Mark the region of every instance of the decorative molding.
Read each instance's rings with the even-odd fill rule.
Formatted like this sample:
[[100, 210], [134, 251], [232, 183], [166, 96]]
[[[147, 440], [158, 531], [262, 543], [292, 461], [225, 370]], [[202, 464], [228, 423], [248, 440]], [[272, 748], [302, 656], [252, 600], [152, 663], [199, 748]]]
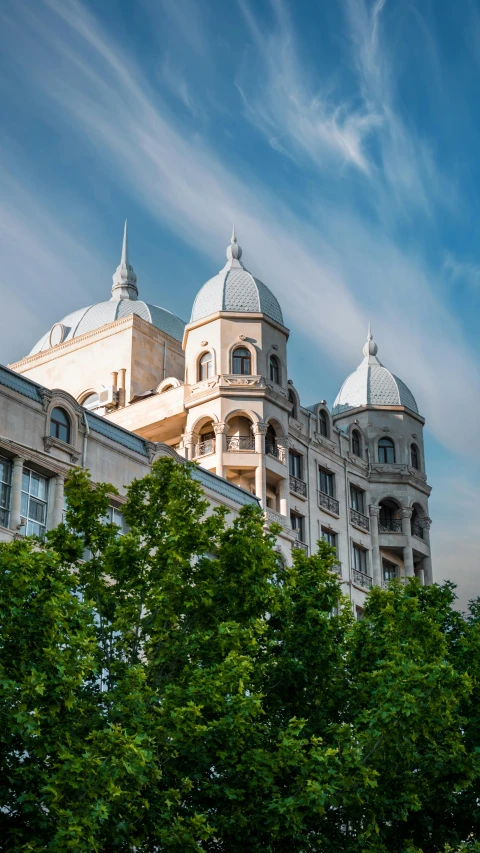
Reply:
[[401, 517], [404, 518], [410, 519], [412, 516], [413, 512], [413, 508], [409, 507], [402, 507], [401, 510]]
[[261, 435], [265, 436], [268, 430], [268, 425], [269, 424], [256, 422], [252, 424], [252, 430], [255, 436], [256, 435]]
[[156, 443], [149, 441], [145, 439], [145, 445], [148, 457], [150, 464], [154, 461], [155, 456], [157, 452], [157, 447]]
[[247, 376], [231, 374], [221, 376], [221, 383], [228, 386], [257, 387], [264, 387], [263, 381], [263, 377], [258, 375], [252, 376]]
[[72, 463], [76, 463], [80, 457], [80, 452], [72, 445], [66, 443], [55, 437], [47, 435], [43, 437], [45, 452], [50, 453], [52, 446], [69, 454]]
[[[43, 387], [39, 387], [39, 392], [41, 399], [43, 411], [47, 411], [51, 402], [52, 402], [54, 395], [52, 390]], [[68, 399], [72, 399], [70, 396], [70, 394]]]
[[371, 517], [375, 517], [379, 518], [381, 509], [379, 506], [370, 505], [369, 508], [369, 513]]
[[213, 428], [215, 435], [221, 435], [226, 434], [227, 430], [227, 424], [224, 422], [218, 422], [220, 423], [215, 423], [213, 424]]

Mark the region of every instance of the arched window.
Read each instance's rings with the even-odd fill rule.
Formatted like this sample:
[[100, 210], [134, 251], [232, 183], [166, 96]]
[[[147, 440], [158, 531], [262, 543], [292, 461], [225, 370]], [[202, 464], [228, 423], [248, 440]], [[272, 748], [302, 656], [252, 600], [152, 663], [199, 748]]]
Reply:
[[71, 430], [70, 419], [64, 409], [57, 407], [52, 410], [50, 421], [50, 435], [67, 443], [70, 443], [70, 438]]
[[418, 448], [415, 444], [411, 444], [411, 466], [415, 469], [419, 470], [420, 468], [419, 453]]
[[378, 459], [379, 463], [390, 464], [395, 462], [395, 449], [393, 441], [389, 438], [382, 438], [378, 443]]
[[297, 408], [296, 399], [294, 394], [289, 388], [288, 395], [288, 399], [289, 401], [292, 405], [292, 409], [290, 413], [291, 417], [296, 420], [297, 418]]
[[319, 424], [320, 434], [325, 437], [328, 437], [329, 431], [328, 426], [328, 418], [326, 412], [322, 409], [319, 413]]
[[232, 358], [232, 373], [238, 375], [251, 375], [251, 355], [249, 350], [244, 347], [238, 347], [233, 351]]
[[270, 376], [270, 380], [277, 384], [280, 384], [280, 366], [278, 358], [274, 355], [270, 356], [269, 368]]
[[213, 360], [211, 352], [206, 352], [201, 356], [199, 363], [199, 381], [202, 381], [211, 378], [213, 374]]
[[361, 451], [361, 439], [360, 434], [358, 430], [353, 430], [351, 435], [352, 449], [352, 453], [360, 458], [362, 454]]

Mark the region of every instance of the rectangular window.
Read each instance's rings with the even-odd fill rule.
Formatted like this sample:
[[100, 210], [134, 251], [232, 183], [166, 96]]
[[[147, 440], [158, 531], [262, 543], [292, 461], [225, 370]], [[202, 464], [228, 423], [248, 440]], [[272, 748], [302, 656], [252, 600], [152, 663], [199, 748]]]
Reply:
[[4, 527], [9, 527], [9, 519], [11, 495], [11, 480], [12, 466], [9, 460], [0, 457], [0, 525]]
[[305, 542], [305, 517], [291, 511], [290, 517], [292, 529], [298, 531], [298, 537], [301, 542]]
[[383, 578], [386, 583], [390, 581], [397, 577], [397, 566], [394, 564], [386, 560], [383, 560]]
[[28, 469], [24, 469], [22, 479], [21, 508], [21, 515], [25, 520], [25, 524], [21, 531], [26, 535], [34, 535], [43, 536], [46, 530], [48, 490], [48, 479]]
[[363, 619], [364, 615], [364, 609], [357, 605], [355, 608], [355, 615], [356, 621], [360, 621]]
[[126, 534], [129, 529], [122, 512], [118, 507], [110, 506], [107, 512], [107, 523], [112, 523], [116, 525], [120, 528], [117, 535], [122, 536]]
[[289, 451], [289, 473], [296, 478], [302, 480], [303, 468], [302, 462], [303, 462], [302, 456], [300, 454], [293, 451]]
[[334, 498], [334, 475], [329, 471], [325, 469], [319, 467], [319, 491]]
[[350, 487], [350, 505], [352, 509], [364, 515], [365, 515], [365, 492], [358, 487], [351, 484]]
[[321, 537], [333, 547], [337, 548], [337, 534], [327, 528], [321, 527]]
[[367, 551], [363, 548], [353, 543], [353, 569], [367, 575]]

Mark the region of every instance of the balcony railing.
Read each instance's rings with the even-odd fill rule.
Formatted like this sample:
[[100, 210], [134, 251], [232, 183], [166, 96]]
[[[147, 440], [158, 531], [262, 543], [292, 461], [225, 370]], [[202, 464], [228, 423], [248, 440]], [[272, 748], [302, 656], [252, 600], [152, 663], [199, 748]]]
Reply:
[[353, 579], [353, 583], [364, 588], [369, 589], [372, 587], [373, 581], [372, 577], [357, 569], [352, 569]]
[[298, 549], [303, 550], [308, 556], [308, 545], [298, 539], [296, 540], [295, 540], [292, 547], [296, 549]]
[[290, 490], [301, 495], [305, 497], [307, 496], [307, 488], [306, 483], [293, 475], [290, 474], [289, 480], [290, 484]]
[[332, 571], [339, 575], [339, 577], [342, 577], [342, 564], [341, 562], [337, 562], [332, 566], [331, 571]]
[[418, 538], [423, 539], [424, 533], [423, 535], [423, 530], [422, 526], [416, 523], [412, 523], [411, 527], [412, 535], [416, 536]]
[[366, 531], [369, 531], [370, 524], [369, 523], [369, 518], [363, 514], [352, 508], [350, 508], [350, 517], [352, 524], [356, 525]]
[[393, 519], [388, 519], [379, 522], [379, 533], [402, 533], [402, 524], [401, 520]]
[[227, 451], [232, 452], [255, 451], [255, 439], [250, 436], [227, 436], [226, 442], [227, 444]]
[[195, 445], [195, 456], [198, 457], [204, 456], [211, 453], [215, 452], [215, 439], [209, 439], [205, 441], [200, 442]]
[[327, 494], [319, 490], [318, 493], [318, 503], [319, 507], [327, 510], [335, 515], [339, 515], [339, 504], [338, 500]]

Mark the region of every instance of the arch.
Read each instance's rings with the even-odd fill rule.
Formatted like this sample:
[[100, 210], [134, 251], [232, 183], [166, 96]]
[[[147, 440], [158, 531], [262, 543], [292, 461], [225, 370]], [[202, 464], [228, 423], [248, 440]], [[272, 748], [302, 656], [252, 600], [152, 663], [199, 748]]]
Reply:
[[274, 417], [270, 417], [267, 421], [267, 429], [271, 426], [277, 438], [283, 439], [287, 437], [288, 431], [286, 432], [282, 423], [278, 419]]
[[239, 408], [229, 412], [225, 419], [226, 424], [232, 417], [237, 416], [244, 416], [250, 419], [254, 423], [259, 423], [263, 420], [257, 413], [251, 410], [243, 408]]
[[279, 357], [276, 353], [272, 353], [269, 357], [268, 361], [269, 375], [269, 379], [273, 382], [278, 385], [282, 385], [282, 369]]
[[216, 369], [215, 360], [215, 351], [211, 349], [205, 349], [198, 355], [196, 365], [196, 382], [204, 381], [211, 378], [215, 375], [215, 367]]
[[383, 436], [377, 440], [377, 459], [380, 464], [395, 464], [397, 457], [395, 443], [393, 439], [389, 436]]
[[231, 372], [233, 375], [252, 376], [252, 360], [250, 351], [247, 347], [241, 346], [236, 346], [231, 353]]
[[350, 440], [351, 438], [351, 450], [352, 454], [359, 458], [363, 458], [363, 438], [359, 429], [358, 429], [356, 425], [351, 429]]
[[49, 402], [46, 413], [46, 436], [54, 438], [51, 434], [51, 418], [52, 414], [55, 409], [61, 409], [65, 411], [70, 423], [70, 431], [68, 444], [71, 446], [76, 446], [78, 438], [79, 419], [83, 413], [78, 410], [78, 402], [66, 392], [56, 388], [52, 393], [52, 397]]
[[417, 443], [413, 441], [410, 445], [409, 455], [410, 455], [409, 461], [412, 468], [416, 470], [421, 471], [422, 470], [421, 457], [420, 450]]
[[228, 371], [233, 374], [233, 352], [237, 349], [243, 348], [249, 351], [251, 359], [251, 372], [249, 375], [258, 375], [257, 360], [257, 350], [248, 340], [237, 340], [228, 348]]
[[398, 500], [389, 496], [385, 496], [379, 500], [378, 505], [380, 507], [379, 524], [379, 528], [380, 532], [402, 532], [402, 525], [400, 512], [402, 507]]
[[419, 498], [414, 497], [411, 501], [409, 505], [413, 511], [417, 513], [417, 517], [421, 519], [422, 518], [428, 518], [428, 512], [422, 504], [418, 499]]
[[175, 377], [167, 377], [160, 382], [156, 388], [156, 392], [160, 394], [172, 389], [173, 388], [178, 388], [183, 384], [180, 380]]
[[[278, 347], [271, 346], [266, 355], [266, 374], [268, 379], [275, 382], [282, 387], [286, 387], [287, 368], [286, 363], [279, 351]], [[271, 358], [277, 361], [278, 369], [278, 382], [274, 379], [272, 379], [270, 368]]]
[[332, 423], [330, 414], [328, 410], [325, 406], [319, 406], [317, 409], [317, 431], [319, 434], [321, 436], [329, 439], [331, 437], [332, 427]]
[[81, 393], [78, 397], [78, 403], [83, 406], [88, 398], [89, 397], [93, 395], [98, 395], [98, 393], [96, 389], [92, 387], [93, 388], [86, 389], [83, 391]]
[[63, 406], [55, 406], [50, 413], [50, 436], [59, 440], [67, 444], [71, 444], [71, 435], [72, 431], [71, 424], [71, 419], [68, 413]]
[[190, 428], [190, 425], [186, 431], [193, 434], [198, 435], [206, 424], [210, 423], [214, 424], [219, 422], [218, 417], [213, 414], [205, 414], [198, 417]]
[[288, 386], [288, 400], [292, 405], [292, 409], [288, 417], [298, 421], [298, 414], [300, 406], [299, 398], [297, 393], [292, 386]]

